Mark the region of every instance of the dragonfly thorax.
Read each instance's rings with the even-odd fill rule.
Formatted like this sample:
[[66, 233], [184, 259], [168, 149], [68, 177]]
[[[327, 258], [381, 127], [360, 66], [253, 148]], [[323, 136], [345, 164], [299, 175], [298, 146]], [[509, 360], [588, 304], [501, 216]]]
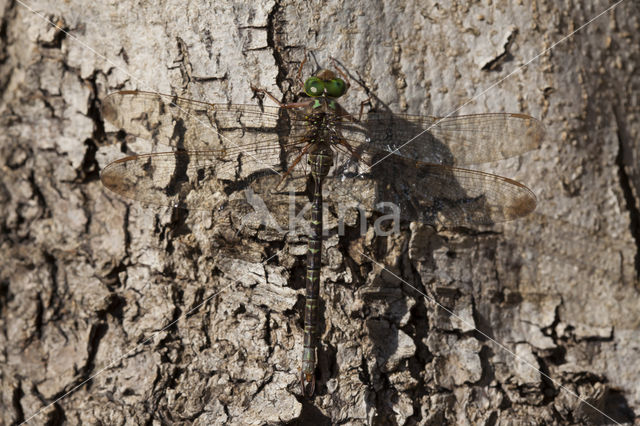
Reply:
[[335, 99], [329, 97], [323, 96], [313, 98], [310, 104], [310, 112], [312, 116], [333, 115], [338, 111], [339, 105]]

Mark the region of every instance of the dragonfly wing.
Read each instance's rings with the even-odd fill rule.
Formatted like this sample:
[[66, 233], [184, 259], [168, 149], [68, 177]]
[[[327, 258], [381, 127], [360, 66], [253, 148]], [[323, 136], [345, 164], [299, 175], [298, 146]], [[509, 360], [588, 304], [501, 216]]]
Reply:
[[[199, 210], [218, 211], [228, 209], [243, 222], [257, 226], [261, 223], [273, 228], [285, 228], [289, 226], [289, 211], [302, 208], [307, 199], [298, 195], [306, 193], [307, 178], [306, 171], [300, 163], [293, 168], [280, 166], [280, 159], [277, 154], [264, 152], [230, 158], [221, 151], [178, 151], [130, 156], [113, 162], [103, 169], [101, 176], [103, 184], [109, 189], [122, 196], [145, 204]], [[289, 152], [287, 162], [295, 157], [295, 152]]]
[[536, 205], [535, 195], [525, 186], [513, 180], [491, 174], [443, 165], [423, 163], [393, 155], [376, 165], [369, 173], [339, 173], [326, 181], [327, 192], [334, 202], [341, 205], [338, 210], [357, 206], [389, 214], [396, 212], [404, 219], [448, 227], [480, 225], [486, 225], [509, 220], [524, 216], [533, 211]]
[[[121, 91], [110, 94], [103, 100], [102, 113], [105, 119], [129, 134], [182, 150], [226, 150], [232, 153], [242, 152], [248, 147], [254, 147], [269, 140], [277, 146], [278, 141], [287, 143], [299, 137], [304, 131], [303, 117], [299, 111], [286, 111], [276, 107], [260, 107], [256, 105], [243, 105], [211, 104], [159, 93], [136, 91]], [[283, 117], [289, 121], [289, 125], [280, 124]], [[273, 135], [268, 139], [267, 134]]]
[[540, 147], [544, 134], [543, 126], [539, 121], [526, 115], [506, 113], [466, 115], [443, 118], [385, 113], [370, 113], [360, 122], [341, 122], [341, 132], [346, 139], [363, 151], [373, 148], [423, 162], [438, 164], [459, 165], [488, 162], [508, 158]]

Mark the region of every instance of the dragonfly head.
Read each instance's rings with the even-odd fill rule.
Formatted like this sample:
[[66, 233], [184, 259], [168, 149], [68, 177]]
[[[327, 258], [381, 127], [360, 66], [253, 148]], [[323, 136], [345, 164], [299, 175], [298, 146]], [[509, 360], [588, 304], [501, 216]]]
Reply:
[[345, 94], [348, 88], [348, 84], [343, 79], [336, 77], [335, 73], [329, 70], [324, 69], [319, 71], [316, 75], [307, 79], [304, 84], [304, 89], [306, 94], [311, 97], [316, 97], [325, 96], [333, 98], [338, 98]]

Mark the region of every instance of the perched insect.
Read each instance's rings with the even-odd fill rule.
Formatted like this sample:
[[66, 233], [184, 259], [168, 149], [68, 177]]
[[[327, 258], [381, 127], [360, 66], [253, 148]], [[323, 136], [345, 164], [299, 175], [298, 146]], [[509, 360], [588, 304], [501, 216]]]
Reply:
[[543, 137], [543, 128], [536, 119], [520, 114], [481, 114], [443, 118], [385, 113], [368, 113], [353, 117], [336, 102], [349, 88], [347, 76], [341, 71], [320, 70], [303, 83], [300, 79], [302, 64], [297, 77], [306, 97], [297, 103], [282, 104], [265, 91], [279, 106], [210, 104], [163, 94], [135, 91], [122, 91], [108, 95], [103, 104], [103, 117], [128, 133], [174, 147], [176, 151], [131, 156], [112, 162], [102, 172], [102, 181], [106, 187], [123, 196], [151, 204], [215, 211], [223, 207], [250, 210], [257, 196], [272, 219], [280, 223], [288, 221], [291, 195], [311, 202], [306, 281], [306, 299], [304, 319], [304, 347], [301, 375], [302, 394], [313, 395], [315, 387], [315, 377], [320, 274], [323, 236], [322, 208], [324, 201], [385, 211], [380, 202], [393, 203], [402, 218], [446, 227], [494, 223], [525, 216], [536, 208], [535, 195], [521, 183], [499, 176], [455, 167], [464, 164], [479, 163], [507, 158], [538, 147]]

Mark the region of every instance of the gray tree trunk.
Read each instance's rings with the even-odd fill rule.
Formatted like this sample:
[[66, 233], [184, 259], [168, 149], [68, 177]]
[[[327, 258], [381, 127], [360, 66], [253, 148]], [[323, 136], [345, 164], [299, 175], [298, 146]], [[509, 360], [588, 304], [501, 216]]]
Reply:
[[[452, 2], [337, 2], [87, 1], [0, 0], [0, 424], [69, 424], [604, 424], [637, 422], [640, 405], [639, 257], [640, 131], [640, 6], [627, 0], [566, 39], [562, 39], [614, 4], [610, 2], [486, 2], [469, 5]], [[402, 223], [401, 232], [384, 238], [352, 228], [325, 241], [317, 393], [308, 400], [299, 394], [306, 239], [220, 227], [211, 214], [146, 207], [114, 195], [102, 186], [98, 173], [109, 161], [122, 157], [122, 137], [99, 114], [105, 94], [123, 88], [173, 93], [208, 102], [256, 103], [250, 85], [263, 88], [289, 102], [298, 89], [292, 85], [306, 49], [321, 66], [332, 67], [333, 56], [348, 70], [353, 86], [342, 105], [355, 114], [369, 93], [393, 111], [430, 115], [517, 111], [542, 119], [547, 131], [540, 150], [481, 168], [523, 182], [538, 195], [538, 211], [525, 219], [485, 229], [436, 231], [428, 226]], [[145, 145], [126, 137], [128, 150], [144, 152]]]

